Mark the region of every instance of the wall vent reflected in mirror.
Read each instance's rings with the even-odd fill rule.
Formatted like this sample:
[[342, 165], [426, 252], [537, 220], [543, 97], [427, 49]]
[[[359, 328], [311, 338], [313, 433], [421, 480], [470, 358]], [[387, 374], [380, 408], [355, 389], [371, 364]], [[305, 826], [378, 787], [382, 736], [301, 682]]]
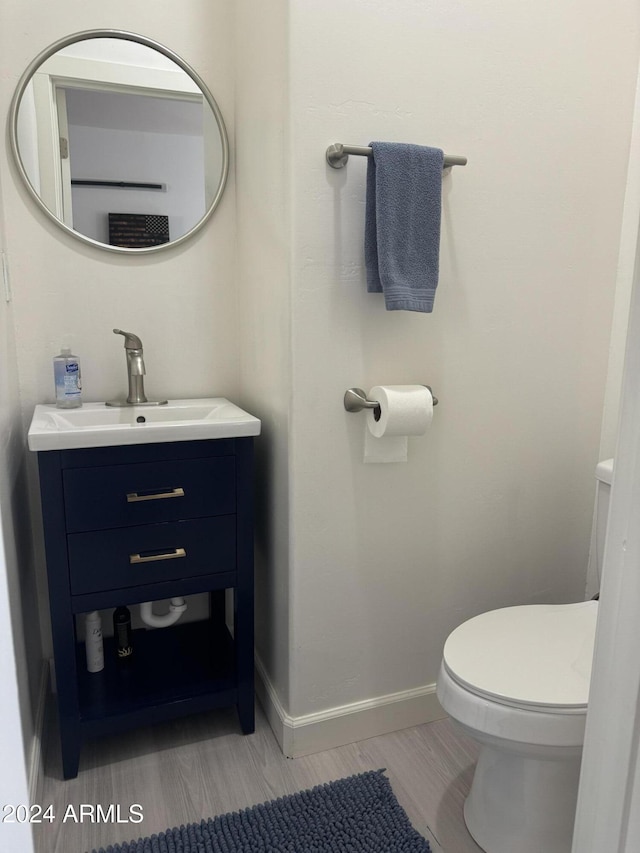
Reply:
[[[55, 43], [33, 61], [20, 81], [13, 101], [11, 127], [13, 152], [24, 180], [40, 207], [64, 229], [92, 245], [119, 252], [141, 253], [157, 250], [184, 240], [205, 223], [221, 199], [228, 173], [228, 141], [222, 115], [211, 93], [195, 72], [167, 48], [136, 34], [108, 30], [79, 33]], [[112, 229], [111, 220], [120, 216], [119, 233]]]

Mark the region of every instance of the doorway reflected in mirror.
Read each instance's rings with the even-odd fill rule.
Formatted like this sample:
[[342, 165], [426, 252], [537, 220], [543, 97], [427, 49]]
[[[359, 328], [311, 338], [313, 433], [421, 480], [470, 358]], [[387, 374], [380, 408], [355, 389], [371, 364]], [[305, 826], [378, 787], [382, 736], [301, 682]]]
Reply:
[[[142, 36], [118, 31], [91, 31], [64, 38], [47, 49], [30, 65], [19, 84], [12, 108], [12, 147], [22, 175], [41, 208], [62, 227], [87, 242], [115, 251], [143, 252], [155, 250], [185, 239], [207, 220], [222, 197], [228, 171], [228, 142], [223, 119], [214, 98], [197, 74], [170, 50]], [[108, 217], [114, 209], [120, 215], [165, 217], [168, 226], [136, 243], [132, 234], [112, 238]]]

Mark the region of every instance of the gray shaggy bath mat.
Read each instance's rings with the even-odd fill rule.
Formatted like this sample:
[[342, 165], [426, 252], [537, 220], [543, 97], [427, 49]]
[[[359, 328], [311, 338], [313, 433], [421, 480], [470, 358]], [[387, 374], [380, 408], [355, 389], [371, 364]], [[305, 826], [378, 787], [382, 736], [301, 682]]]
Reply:
[[406, 814], [397, 801], [387, 778], [380, 771], [369, 771], [236, 812], [230, 813], [127, 843], [108, 846], [92, 853], [431, 853], [430, 845], [411, 825]]

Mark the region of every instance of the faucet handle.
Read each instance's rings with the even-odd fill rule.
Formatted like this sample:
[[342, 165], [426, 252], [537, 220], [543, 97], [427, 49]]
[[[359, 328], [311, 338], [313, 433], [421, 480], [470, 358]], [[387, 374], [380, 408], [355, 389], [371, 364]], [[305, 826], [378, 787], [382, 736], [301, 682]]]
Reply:
[[125, 339], [124, 345], [126, 349], [142, 349], [143, 347], [142, 343], [139, 337], [135, 334], [118, 329], [113, 329], [113, 333], [123, 335]]

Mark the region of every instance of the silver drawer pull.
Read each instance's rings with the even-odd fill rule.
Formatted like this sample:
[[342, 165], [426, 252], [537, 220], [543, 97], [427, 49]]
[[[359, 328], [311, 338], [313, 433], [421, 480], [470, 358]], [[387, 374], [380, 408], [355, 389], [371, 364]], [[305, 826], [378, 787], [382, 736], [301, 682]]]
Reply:
[[131, 493], [127, 493], [126, 498], [128, 503], [135, 502], [148, 501], [153, 500], [179, 497], [183, 497], [185, 493], [183, 487], [179, 487], [165, 492], [151, 492], [147, 494], [140, 494], [136, 492]]
[[177, 548], [171, 551], [157, 554], [152, 554], [144, 556], [138, 553], [129, 555], [130, 564], [136, 564], [154, 561], [160, 561], [187, 557], [186, 550], [183, 548]]

